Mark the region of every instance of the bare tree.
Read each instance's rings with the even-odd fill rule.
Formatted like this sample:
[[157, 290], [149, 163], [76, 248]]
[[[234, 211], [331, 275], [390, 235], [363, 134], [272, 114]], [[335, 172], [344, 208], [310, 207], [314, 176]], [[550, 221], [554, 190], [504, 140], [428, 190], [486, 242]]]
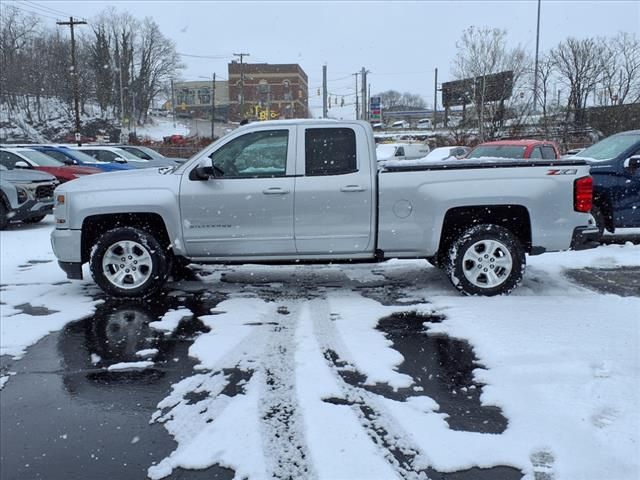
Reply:
[[179, 56], [176, 51], [174, 42], [164, 36], [155, 22], [149, 18], [145, 18], [139, 36], [138, 59], [139, 63], [138, 74], [136, 78], [136, 97], [138, 101], [137, 118], [139, 122], [144, 120], [154, 98], [162, 91], [163, 87], [175, 76], [178, 69], [182, 67]]
[[610, 99], [612, 104], [636, 103], [640, 101], [640, 42], [635, 34], [621, 31], [617, 36], [603, 40], [602, 53], [602, 75], [601, 79], [605, 92], [604, 105], [608, 104]]
[[550, 51], [550, 57], [560, 77], [561, 81], [569, 87], [569, 95], [567, 109], [567, 119], [570, 113], [574, 113], [574, 122], [579, 125], [585, 123], [585, 111], [589, 94], [593, 91], [603, 72], [603, 57], [604, 47], [602, 42], [592, 38], [581, 39], [569, 38]]
[[[505, 71], [512, 71], [514, 89], [518, 94], [499, 101], [487, 101], [487, 89], [486, 82], [482, 81], [478, 82], [479, 88], [469, 96], [470, 100], [476, 111], [479, 135], [481, 140], [486, 136], [493, 137], [504, 127], [507, 116], [521, 117], [527, 113], [531, 102], [530, 95], [518, 89], [528, 68], [529, 58], [523, 49], [519, 46], [508, 48], [505, 30], [485, 27], [481, 28], [472, 26], [464, 30], [461, 39], [456, 43], [457, 53], [453, 63], [453, 73], [457, 79], [475, 79]], [[488, 125], [489, 131], [484, 131]], [[484, 124], [489, 121], [489, 125]]]

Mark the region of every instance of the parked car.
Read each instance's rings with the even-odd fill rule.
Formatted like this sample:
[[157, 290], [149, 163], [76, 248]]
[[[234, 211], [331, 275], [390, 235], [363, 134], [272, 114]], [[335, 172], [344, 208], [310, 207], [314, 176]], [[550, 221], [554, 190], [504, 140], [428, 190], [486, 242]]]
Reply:
[[67, 165], [41, 152], [28, 148], [18, 148], [0, 148], [0, 163], [10, 170], [17, 168], [32, 169], [42, 171], [50, 174], [56, 177], [59, 182], [63, 183], [83, 176], [103, 172], [98, 168], [72, 165]]
[[135, 168], [127, 164], [111, 162], [105, 162], [99, 161], [87, 154], [81, 151], [72, 149], [65, 146], [43, 145], [34, 145], [32, 148], [45, 154], [67, 165], [76, 165], [97, 168], [105, 172], [114, 171], [127, 170]]
[[460, 159], [464, 158], [468, 154], [471, 149], [465, 146], [448, 146], [446, 147], [439, 147], [434, 149], [427, 155], [423, 159], [427, 161], [435, 161], [451, 159]]
[[601, 233], [606, 230], [613, 232], [618, 228], [640, 228], [640, 129], [617, 134], [606, 138], [570, 158], [590, 161], [594, 186], [594, 207], [592, 212]]
[[382, 144], [378, 144], [376, 148], [376, 154], [378, 161], [391, 160], [409, 160], [423, 157], [429, 153], [430, 149], [427, 144], [415, 143], [386, 143]]
[[135, 145], [117, 145], [117, 147], [121, 149], [129, 152], [144, 160], [171, 160], [178, 163], [184, 163], [186, 159], [174, 157], [167, 157], [161, 154], [155, 150], [151, 148], [145, 146]]
[[168, 159], [156, 160], [144, 160], [134, 154], [120, 148], [112, 146], [96, 145], [85, 145], [78, 147], [70, 147], [85, 153], [99, 161], [106, 162], [113, 162], [124, 163], [135, 168], [148, 168], [172, 166], [177, 166], [178, 163]]
[[477, 158], [485, 157], [494, 158], [527, 159], [560, 159], [560, 151], [558, 145], [554, 142], [550, 141], [530, 140], [499, 140], [480, 144], [471, 150], [466, 158]]
[[[509, 293], [522, 280], [526, 255], [591, 246], [590, 239], [598, 234], [591, 215], [591, 179], [587, 162], [578, 160], [477, 162], [463, 160], [435, 164], [378, 166], [370, 123], [361, 121], [289, 120], [252, 123], [234, 130], [173, 171], [132, 171], [86, 178], [58, 187], [54, 212], [56, 227], [51, 236], [54, 253], [69, 279], [82, 279], [82, 265], [88, 261], [94, 280], [107, 294], [122, 297], [144, 297], [160, 290], [171, 272], [171, 266], [185, 262], [242, 263], [366, 261], [374, 262], [392, 258], [425, 258], [445, 267], [452, 285], [465, 294], [490, 296]], [[558, 167], [566, 169], [563, 175], [550, 176]]]
[[46, 215], [52, 212], [54, 201], [53, 197], [55, 188], [59, 183], [54, 176], [44, 172], [21, 169], [10, 170], [0, 163], [0, 230], [5, 228], [12, 222], [36, 223], [44, 219]]
[[400, 120], [401, 121], [396, 121], [391, 124], [391, 128], [394, 129], [405, 129], [409, 128], [410, 124], [406, 121]]
[[577, 155], [585, 149], [583, 148], [573, 148], [575, 149], [570, 149], [561, 157], [563, 158]]
[[433, 127], [432, 119], [424, 118], [426, 119], [421, 119], [417, 121], [416, 128], [419, 129], [432, 129]]

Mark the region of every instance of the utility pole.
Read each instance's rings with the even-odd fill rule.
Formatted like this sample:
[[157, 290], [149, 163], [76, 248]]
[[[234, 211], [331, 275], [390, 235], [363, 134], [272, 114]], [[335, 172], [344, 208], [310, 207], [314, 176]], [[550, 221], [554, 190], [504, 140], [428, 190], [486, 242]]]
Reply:
[[[171, 86], [172, 104], [172, 108], [173, 126], [174, 130], [176, 127], [176, 123], [175, 102], [175, 96], [174, 81], [175, 80], [171, 79]], [[120, 77], [120, 82], [122, 82], [122, 77]], [[122, 93], [121, 91], [121, 95], [122, 97]]]
[[326, 65], [327, 64], [323, 65], [323, 118], [328, 118], [327, 99], [327, 67]]
[[215, 138], [214, 134], [215, 102], [215, 87], [216, 75], [214, 71], [212, 78], [212, 84], [211, 107], [211, 138], [212, 142], [213, 142]]
[[240, 59], [240, 73], [241, 79], [240, 90], [241, 88], [240, 97], [240, 117], [244, 117], [244, 70], [243, 57], [251, 55], [248, 53], [233, 53], [234, 56], [238, 56]]
[[356, 97], [355, 101], [356, 115], [356, 120], [360, 120], [360, 109], [358, 91], [358, 78], [359, 72], [357, 72], [353, 74], [355, 77], [355, 91]]
[[434, 100], [433, 107], [432, 124], [432, 128], [434, 131], [436, 127], [437, 114], [436, 116], [437, 108], [437, 102], [438, 80], [438, 68], [435, 68], [434, 90]]
[[362, 77], [361, 78], [361, 94], [362, 100], [361, 98], [362, 104], [362, 120], [367, 120], [367, 103], [366, 105], [367, 99], [367, 74], [369, 71], [362, 67], [361, 72]]
[[538, 0], [537, 15], [537, 20], [536, 43], [535, 57], [534, 78], [534, 86], [533, 109], [535, 113], [537, 107], [538, 101], [538, 64], [539, 48], [540, 26], [540, 18], [541, 4], [541, 0]]
[[69, 26], [71, 35], [71, 56], [73, 75], [73, 88], [74, 96], [75, 118], [75, 138], [79, 146], [81, 146], [80, 121], [79, 106], [79, 91], [75, 49], [75, 45], [74, 26], [87, 24], [87, 22], [76, 20], [72, 17], [70, 17], [68, 22], [55, 22], [59, 25]]

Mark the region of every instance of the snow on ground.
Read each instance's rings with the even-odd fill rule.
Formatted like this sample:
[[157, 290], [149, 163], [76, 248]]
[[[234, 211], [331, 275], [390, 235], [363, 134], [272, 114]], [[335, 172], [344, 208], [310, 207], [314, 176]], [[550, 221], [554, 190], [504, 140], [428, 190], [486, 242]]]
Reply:
[[[440, 272], [421, 261], [391, 261], [374, 265], [335, 266], [255, 266], [204, 268], [201, 280], [227, 296], [210, 314], [198, 317], [211, 330], [198, 336], [189, 351], [199, 362], [192, 375], [175, 384], [150, 421], [161, 423], [177, 442], [176, 451], [148, 469], [149, 478], [163, 478], [179, 467], [200, 469], [216, 464], [234, 469], [237, 478], [408, 478], [427, 467], [443, 472], [475, 467], [511, 466], [521, 470], [527, 480], [538, 479], [542, 471], [557, 479], [634, 480], [640, 477], [640, 391], [640, 298], [597, 293], [573, 283], [562, 273], [567, 268], [640, 266], [640, 246], [628, 243], [579, 252], [552, 253], [530, 258], [523, 283], [510, 297], [481, 298], [459, 296]], [[18, 357], [47, 333], [94, 312], [96, 289], [91, 280], [67, 282], [51, 251], [48, 235], [53, 224], [49, 217], [41, 225], [12, 227], [1, 233], [0, 352]], [[416, 379], [398, 369], [404, 358], [383, 331], [375, 328], [380, 318], [403, 312], [444, 315], [444, 321], [425, 324], [426, 336], [443, 335], [469, 341], [479, 362], [472, 375], [482, 385], [482, 405], [499, 407], [509, 423], [503, 433], [479, 433], [450, 428], [441, 404], [425, 394], [401, 400], [368, 387], [386, 384], [391, 392], [415, 387]], [[181, 319], [194, 315], [188, 308], [168, 312], [157, 325], [172, 331]], [[145, 368], [154, 362], [140, 361], [112, 367]], [[0, 387], [11, 388], [10, 372], [1, 372]], [[346, 381], [349, 374], [362, 376], [362, 385]], [[409, 460], [401, 464], [394, 453], [402, 450]], [[267, 299], [259, 285], [271, 292]]]
[[136, 133], [139, 138], [146, 138], [155, 141], [162, 141], [164, 137], [170, 136], [176, 134], [186, 136], [190, 133], [188, 127], [183, 124], [179, 123], [174, 124], [172, 119], [163, 117], [149, 117], [149, 123], [136, 128]]

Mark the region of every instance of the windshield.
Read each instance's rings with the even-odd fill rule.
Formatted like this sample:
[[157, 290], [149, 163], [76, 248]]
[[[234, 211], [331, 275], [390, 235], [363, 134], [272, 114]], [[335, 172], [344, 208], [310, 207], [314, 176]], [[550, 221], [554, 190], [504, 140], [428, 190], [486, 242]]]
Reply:
[[493, 157], [506, 158], [523, 158], [526, 147], [522, 146], [504, 145], [481, 145], [471, 151], [467, 158]]
[[43, 167], [60, 167], [65, 165], [61, 162], [41, 152], [33, 150], [21, 150], [20, 154], [27, 158], [37, 165]]
[[623, 134], [609, 137], [591, 146], [580, 152], [577, 156], [581, 158], [589, 159], [597, 161], [603, 161], [612, 159], [617, 157], [635, 144], [640, 142], [640, 134]]

